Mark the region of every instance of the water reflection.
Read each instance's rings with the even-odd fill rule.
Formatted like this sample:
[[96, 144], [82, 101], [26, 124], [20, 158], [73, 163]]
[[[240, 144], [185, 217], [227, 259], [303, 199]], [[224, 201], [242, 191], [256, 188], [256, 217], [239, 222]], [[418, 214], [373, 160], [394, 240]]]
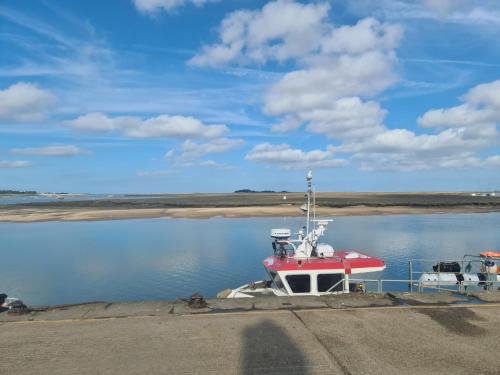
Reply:
[[[156, 219], [94, 222], [58, 222], [19, 224], [0, 224], [1, 252], [0, 291], [19, 296], [31, 304], [46, 304], [69, 303], [92, 300], [115, 300], [170, 299], [188, 296], [197, 290], [209, 298], [221, 290], [266, 277], [261, 261], [271, 253], [269, 232], [272, 227], [289, 227], [296, 230], [302, 222], [300, 218], [215, 219], [205, 220]], [[465, 253], [477, 253], [486, 249], [500, 250], [500, 213], [480, 214], [408, 216], [378, 216], [336, 218], [330, 226], [324, 239], [338, 249], [358, 249], [384, 259], [388, 266], [382, 276], [386, 278], [406, 278], [408, 258], [460, 258]]]

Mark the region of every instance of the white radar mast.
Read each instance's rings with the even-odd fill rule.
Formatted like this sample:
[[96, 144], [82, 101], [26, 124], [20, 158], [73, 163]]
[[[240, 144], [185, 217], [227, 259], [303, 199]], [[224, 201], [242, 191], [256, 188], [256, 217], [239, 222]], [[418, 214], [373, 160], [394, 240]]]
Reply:
[[310, 223], [310, 206], [311, 202], [312, 184], [312, 180], [313, 176], [312, 175], [312, 171], [309, 171], [306, 177], [308, 189], [307, 192], [307, 215], [306, 232], [306, 236], [309, 235]]

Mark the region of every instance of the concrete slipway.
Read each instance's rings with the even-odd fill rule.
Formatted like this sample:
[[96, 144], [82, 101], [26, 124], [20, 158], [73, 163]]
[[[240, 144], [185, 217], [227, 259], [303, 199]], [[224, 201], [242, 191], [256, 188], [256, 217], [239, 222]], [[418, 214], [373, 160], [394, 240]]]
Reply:
[[206, 308], [193, 309], [184, 302], [93, 303], [74, 306], [63, 306], [19, 316], [0, 313], [0, 374], [266, 374], [500, 374], [500, 294], [486, 293], [466, 298], [449, 294], [415, 294], [401, 293], [388, 296], [383, 295], [248, 299], [240, 300], [209, 300]]

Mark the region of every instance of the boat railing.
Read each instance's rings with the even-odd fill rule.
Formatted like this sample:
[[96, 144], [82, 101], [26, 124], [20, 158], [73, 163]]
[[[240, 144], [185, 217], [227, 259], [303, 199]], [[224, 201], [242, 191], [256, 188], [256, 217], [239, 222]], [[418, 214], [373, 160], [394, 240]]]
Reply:
[[[466, 281], [456, 282], [441, 282], [440, 284], [432, 285], [417, 280], [401, 279], [357, 279], [349, 278], [348, 280], [342, 279], [337, 284], [330, 288], [328, 292], [334, 289], [338, 284], [347, 282], [351, 283], [352, 282], [362, 284], [363, 286], [362, 290], [366, 292], [375, 292], [381, 294], [388, 292], [393, 292], [396, 290], [401, 290], [406, 288], [399, 288], [395, 289], [389, 285], [399, 284], [402, 286], [412, 285], [410, 291], [424, 292], [428, 290], [436, 291], [444, 291], [456, 293], [466, 293], [470, 283]], [[485, 291], [493, 290], [495, 286], [500, 287], [500, 281], [490, 280], [480, 281]]]
[[280, 258], [288, 263], [296, 263], [300, 261], [302, 264], [305, 263], [312, 263], [317, 262], [318, 259], [330, 259], [335, 261], [342, 262], [343, 258], [339, 256], [335, 255], [326, 257], [310, 257], [298, 258], [293, 255], [291, 256], [285, 256]]
[[[347, 282], [353, 282], [363, 284], [363, 289], [365, 292], [374, 290], [378, 293], [383, 294], [384, 292], [384, 287], [389, 284], [393, 285], [396, 284], [400, 284], [405, 286], [411, 281], [404, 279], [357, 279], [349, 278]], [[371, 285], [375, 285], [375, 289], [366, 287]], [[385, 291], [394, 291], [394, 289], [388, 290]], [[344, 281], [346, 280], [341, 280]]]
[[[484, 264], [484, 260], [488, 258], [472, 255], [466, 255], [461, 260], [425, 259], [412, 259], [408, 261], [408, 278], [404, 279], [387, 279], [343, 278], [330, 287], [325, 293], [333, 293], [342, 284], [342, 291], [346, 291], [350, 289], [345, 283], [358, 283], [362, 285], [361, 290], [365, 292], [374, 292], [381, 293], [408, 290], [411, 292], [416, 291], [420, 292], [431, 291], [444, 291], [463, 294], [471, 291], [478, 287], [485, 291], [500, 290], [500, 280], [497, 280], [497, 273], [486, 272], [479, 267]], [[442, 271], [442, 263], [457, 263], [461, 266], [459, 272]], [[440, 277], [442, 275], [452, 275], [456, 276], [465, 273], [472, 273], [479, 276], [475, 279], [464, 279]], [[295, 262], [299, 260], [303, 263], [307, 263], [313, 261], [318, 258], [305, 258], [301, 259], [291, 258], [286, 261]], [[433, 274], [438, 276], [434, 279], [428, 280], [421, 280], [422, 274]], [[334, 256], [332, 258], [342, 262], [342, 258]], [[435, 270], [429, 266], [435, 266]]]
[[[425, 288], [432, 288], [442, 290], [450, 290], [461, 293], [466, 291], [467, 288], [471, 283], [467, 281], [446, 281], [441, 279], [440, 275], [463, 273], [473, 273], [485, 276], [480, 282], [482, 285], [486, 286], [486, 289], [490, 289], [498, 282], [495, 280], [490, 280], [488, 276], [492, 273], [483, 271], [479, 268], [487, 258], [476, 255], [467, 254], [461, 259], [415, 259], [408, 260], [408, 269], [409, 281], [408, 285], [410, 292], [413, 291], [414, 286], [418, 285], [420, 292], [422, 287], [418, 281], [423, 274], [437, 274], [437, 280], [433, 283], [436, 285], [424, 285]], [[443, 271], [441, 268], [443, 263], [456, 263], [460, 265], [460, 272]], [[451, 285], [456, 285], [457, 287], [453, 289], [448, 288]], [[432, 269], [435, 266], [437, 270]], [[476, 266], [474, 270], [471, 269]]]

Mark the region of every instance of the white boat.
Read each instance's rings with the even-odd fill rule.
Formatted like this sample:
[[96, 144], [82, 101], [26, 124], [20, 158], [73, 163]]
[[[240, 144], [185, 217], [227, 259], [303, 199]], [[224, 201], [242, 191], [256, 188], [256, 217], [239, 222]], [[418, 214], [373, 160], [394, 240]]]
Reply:
[[459, 286], [459, 291], [463, 291], [477, 287], [485, 289], [497, 289], [500, 285], [500, 252], [485, 251], [477, 255], [465, 255], [461, 261], [439, 262], [433, 266], [433, 270], [422, 272], [418, 282], [418, 286], [426, 288], [444, 288], [448, 287]]
[[250, 283], [235, 289], [228, 289], [218, 294], [218, 298], [245, 298], [264, 295], [287, 296], [319, 295], [348, 293], [359, 288], [359, 284], [355, 282], [350, 282], [351, 275], [358, 275], [385, 270], [385, 263], [379, 259], [354, 250], [348, 250], [336, 251], [331, 245], [318, 242], [324, 234], [327, 226], [333, 220], [327, 219], [317, 219], [315, 213], [315, 199], [312, 188], [312, 175], [310, 171], [306, 178], [308, 187], [307, 194], [307, 203], [301, 207], [307, 217], [305, 226], [296, 234], [296, 238], [292, 239], [291, 229], [271, 229], [273, 254], [264, 260], [263, 264], [269, 276], [269, 280], [264, 280]]

